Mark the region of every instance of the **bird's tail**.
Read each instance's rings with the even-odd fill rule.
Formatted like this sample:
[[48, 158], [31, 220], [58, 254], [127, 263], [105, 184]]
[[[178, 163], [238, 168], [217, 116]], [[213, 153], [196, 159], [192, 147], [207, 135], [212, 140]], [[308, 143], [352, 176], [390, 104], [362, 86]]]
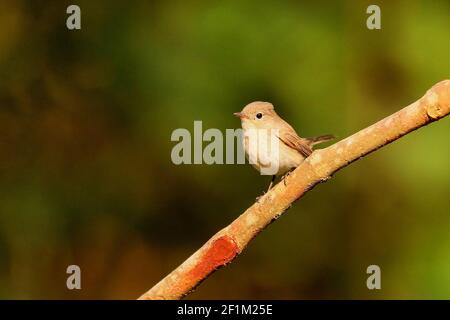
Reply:
[[310, 146], [314, 146], [314, 145], [322, 143], [336, 138], [332, 135], [330, 134], [326, 134], [328, 135], [324, 135], [313, 137], [311, 137], [305, 138], [307, 142]]

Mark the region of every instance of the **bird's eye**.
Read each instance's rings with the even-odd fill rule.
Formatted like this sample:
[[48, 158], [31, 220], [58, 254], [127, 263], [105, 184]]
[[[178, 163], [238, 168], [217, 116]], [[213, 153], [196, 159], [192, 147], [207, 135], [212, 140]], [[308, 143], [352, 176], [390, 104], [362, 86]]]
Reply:
[[263, 113], [257, 113], [256, 116], [257, 119], [261, 119], [263, 115], [261, 114]]

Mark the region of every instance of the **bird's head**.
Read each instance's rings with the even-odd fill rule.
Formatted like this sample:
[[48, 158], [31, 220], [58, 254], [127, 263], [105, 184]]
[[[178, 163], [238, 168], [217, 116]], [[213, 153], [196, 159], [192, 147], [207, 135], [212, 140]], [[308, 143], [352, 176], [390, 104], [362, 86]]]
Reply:
[[274, 107], [270, 102], [264, 102], [257, 101], [248, 104], [239, 112], [233, 114], [241, 119], [243, 129], [268, 129], [273, 128], [273, 123], [278, 116], [275, 112]]

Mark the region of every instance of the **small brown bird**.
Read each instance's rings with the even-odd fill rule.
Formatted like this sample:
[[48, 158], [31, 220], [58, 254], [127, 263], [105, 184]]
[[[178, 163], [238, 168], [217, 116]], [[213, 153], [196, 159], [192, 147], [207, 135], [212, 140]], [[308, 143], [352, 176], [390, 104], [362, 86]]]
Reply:
[[[234, 115], [240, 118], [243, 130], [244, 140], [243, 138], [244, 149], [248, 158], [254, 160], [249, 162], [259, 171], [264, 174], [263, 169], [269, 167], [277, 168], [275, 172], [271, 172], [272, 178], [268, 190], [271, 188], [276, 176], [283, 175], [289, 172], [300, 165], [308, 156], [312, 154], [312, 147], [317, 144], [333, 139], [333, 135], [325, 135], [307, 138], [301, 138], [289, 124], [285, 121], [275, 112], [274, 107], [271, 103], [256, 101], [245, 106], [241, 112], [234, 113]], [[260, 138], [254, 143], [250, 143], [249, 137], [255, 137], [248, 134], [251, 130], [256, 131], [264, 131], [267, 133]], [[278, 150], [270, 150], [270, 141], [271, 137], [277, 139]]]

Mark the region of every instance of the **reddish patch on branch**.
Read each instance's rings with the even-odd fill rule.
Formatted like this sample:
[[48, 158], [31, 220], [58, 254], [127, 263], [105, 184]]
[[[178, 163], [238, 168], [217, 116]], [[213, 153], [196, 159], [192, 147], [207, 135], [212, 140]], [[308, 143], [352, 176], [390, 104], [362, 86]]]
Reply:
[[234, 240], [230, 237], [225, 235], [220, 237], [212, 242], [211, 246], [207, 250], [200, 259], [198, 263], [189, 273], [189, 277], [195, 282], [202, 281], [205, 277], [218, 268], [225, 265], [231, 261], [238, 253], [238, 247]]

